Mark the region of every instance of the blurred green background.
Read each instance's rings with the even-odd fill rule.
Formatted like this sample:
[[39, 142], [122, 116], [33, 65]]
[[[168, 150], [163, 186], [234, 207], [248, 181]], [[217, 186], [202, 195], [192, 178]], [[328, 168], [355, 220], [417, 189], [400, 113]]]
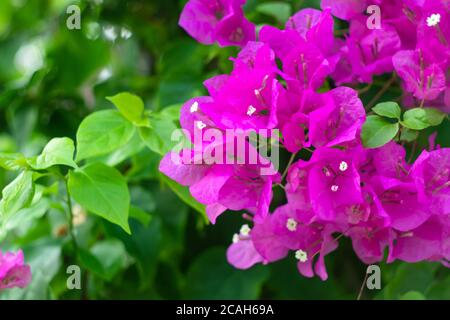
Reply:
[[[157, 170], [161, 156], [145, 148], [136, 148], [114, 164], [128, 179], [133, 206], [144, 212], [147, 217], [144, 222], [130, 218], [131, 237], [118, 227], [98, 217], [86, 214], [80, 207], [76, 207], [75, 233], [80, 246], [94, 261], [76, 255], [69, 236], [67, 218], [58, 205], [58, 199], [51, 199], [47, 206], [29, 213], [29, 219], [9, 232], [0, 245], [2, 250], [23, 248], [27, 262], [32, 265], [33, 281], [26, 290], [14, 289], [0, 293], [1, 299], [229, 299], [356, 299], [365, 274], [365, 267], [355, 256], [347, 239], [341, 239], [339, 249], [327, 257], [329, 280], [305, 279], [298, 274], [294, 256], [268, 266], [258, 266], [246, 271], [235, 270], [226, 263], [225, 251], [233, 235], [244, 222], [241, 213], [225, 213], [215, 226], [207, 224], [204, 216], [180, 200], [161, 177]], [[201, 82], [214, 75], [229, 72], [232, 65], [228, 58], [237, 53], [237, 49], [200, 45], [186, 35], [176, 24], [185, 1], [169, 0], [103, 0], [81, 1], [57, 0], [2, 0], [0, 4], [0, 152], [22, 152], [28, 156], [37, 155], [50, 138], [65, 136], [75, 139], [76, 130], [83, 118], [94, 111], [113, 107], [105, 98], [126, 90], [138, 95], [145, 101], [146, 109], [157, 110], [182, 103], [193, 96], [206, 94]], [[383, 291], [365, 291], [363, 298], [450, 298], [450, 278], [447, 270], [435, 264], [381, 264]], [[303, 7], [318, 7], [318, 1], [252, 1], [247, 2], [246, 11], [250, 20], [258, 24], [267, 23], [281, 26], [290, 14]], [[73, 264], [81, 266], [83, 290], [68, 290], [66, 268]], [[81, 9], [81, 30], [70, 30], [66, 27], [67, 7], [76, 3]], [[15, 175], [0, 169], [0, 188], [6, 186]]]

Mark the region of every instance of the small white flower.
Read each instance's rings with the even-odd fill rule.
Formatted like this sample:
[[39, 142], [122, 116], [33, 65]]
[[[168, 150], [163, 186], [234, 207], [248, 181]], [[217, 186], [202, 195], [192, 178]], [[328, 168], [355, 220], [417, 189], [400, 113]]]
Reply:
[[201, 130], [206, 127], [206, 124], [201, 121], [197, 121], [196, 124], [198, 129]]
[[339, 166], [339, 170], [343, 172], [344, 172], [348, 169], [348, 165], [347, 162], [343, 161], [342, 161]]
[[256, 108], [255, 108], [251, 105], [248, 107], [247, 114], [249, 116], [253, 115], [256, 110]]
[[333, 192], [337, 192], [339, 190], [339, 186], [337, 185], [332, 185], [331, 188], [332, 193]]
[[199, 105], [197, 101], [195, 101], [191, 106], [190, 108], [190, 112], [193, 113], [198, 111], [198, 109]]
[[296, 231], [297, 227], [298, 224], [296, 220], [292, 218], [290, 218], [287, 220], [286, 227], [289, 231]]
[[307, 261], [308, 260], [308, 256], [306, 252], [302, 250], [297, 250], [295, 253], [295, 258], [298, 260], [303, 263]]
[[237, 243], [241, 240], [240, 239], [238, 234], [234, 234], [232, 240], [233, 243]]
[[242, 226], [240, 230], [240, 234], [243, 236], [248, 236], [251, 230], [249, 226], [246, 224], [242, 225]]
[[432, 27], [438, 25], [440, 23], [441, 15], [439, 14], [433, 14], [426, 19], [426, 20], [428, 27]]

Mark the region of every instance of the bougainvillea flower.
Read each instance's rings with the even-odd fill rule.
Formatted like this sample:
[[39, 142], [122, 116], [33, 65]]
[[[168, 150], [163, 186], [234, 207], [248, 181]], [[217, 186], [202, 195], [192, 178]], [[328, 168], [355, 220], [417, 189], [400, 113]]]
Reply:
[[326, 102], [323, 107], [313, 111], [309, 115], [309, 136], [310, 142], [314, 147], [327, 146], [333, 146], [355, 140], [365, 120], [365, 111], [356, 91], [350, 88], [344, 87], [339, 87], [323, 94]]
[[241, 235], [235, 234], [234, 240], [227, 250], [227, 259], [230, 264], [236, 268], [241, 269], [247, 269], [251, 267], [255, 264], [260, 263], [264, 261], [263, 257], [261, 256], [255, 248], [252, 240], [248, 237]]
[[365, 19], [351, 21], [350, 34], [346, 43], [348, 47], [348, 59], [352, 67], [352, 71], [359, 81], [370, 83], [373, 75], [379, 75], [393, 71], [392, 57], [401, 49], [401, 41], [395, 29], [388, 25], [383, 25], [381, 29], [368, 29], [365, 23]]
[[403, 181], [407, 180], [409, 175], [410, 165], [406, 161], [406, 152], [405, 148], [401, 145], [391, 141], [391, 142], [383, 146], [372, 151], [373, 163], [376, 170], [376, 174], [378, 175]]
[[306, 89], [311, 88], [316, 90], [322, 86], [326, 77], [332, 72], [332, 68], [329, 62], [317, 47], [307, 42], [301, 41], [293, 49], [289, 51], [285, 58], [281, 59], [283, 63], [283, 72], [285, 80], [296, 80], [301, 88]]
[[336, 149], [323, 147], [316, 150], [309, 162], [300, 162], [299, 165], [307, 169], [309, 196], [313, 210], [321, 220], [333, 220], [336, 216], [336, 208], [342, 205], [360, 203], [363, 201], [360, 183], [360, 176], [357, 170], [357, 164], [352, 154]]
[[[162, 160], [158, 169], [172, 179], [183, 185], [190, 187], [190, 191], [193, 197], [201, 203], [207, 205], [207, 212], [213, 224], [217, 216], [227, 209], [233, 210], [254, 209], [259, 216], [265, 216], [268, 212], [268, 203], [270, 203], [272, 196], [272, 184], [278, 182], [280, 177], [279, 173], [270, 168], [271, 164], [209, 164], [194, 164], [189, 156], [195, 152], [184, 149], [180, 154], [168, 153]], [[183, 153], [188, 153], [191, 152], [187, 158], [183, 157]], [[261, 173], [262, 166], [266, 169], [263, 176]], [[187, 159], [189, 163], [185, 163]], [[260, 163], [264, 163], [261, 159]]]
[[348, 20], [362, 13], [366, 9], [368, 5], [367, 1], [363, 0], [321, 0], [321, 8], [323, 9], [330, 8], [333, 15], [341, 19]]
[[397, 259], [412, 263], [425, 260], [438, 261], [445, 258], [448, 261], [450, 257], [449, 243], [450, 225], [450, 221], [448, 216], [444, 217], [433, 216], [417, 228], [408, 232], [400, 233], [396, 236], [395, 244], [388, 258], [388, 262], [391, 262]]
[[422, 205], [419, 201], [417, 191], [415, 185], [411, 183], [398, 182], [396, 185], [392, 184], [388, 189], [379, 192], [379, 197], [383, 207], [391, 219], [391, 227], [400, 231], [408, 231], [419, 226], [429, 218], [431, 214], [430, 210]]
[[222, 46], [238, 46], [243, 47], [249, 41], [255, 40], [255, 25], [250, 22], [246, 19], [241, 11], [238, 11], [234, 14], [230, 15], [226, 17], [217, 24], [216, 30], [216, 34], [217, 42]]
[[314, 44], [328, 60], [333, 70], [339, 58], [338, 49], [334, 35], [334, 21], [329, 9], [323, 11], [312, 9], [304, 9], [301, 10], [289, 19], [286, 24], [286, 30], [296, 30], [303, 39], [310, 43]]
[[363, 226], [365, 227], [359, 227], [357, 226], [349, 230], [347, 235], [352, 239], [353, 248], [355, 252], [361, 260], [366, 264], [373, 264], [381, 261], [384, 257], [384, 252], [387, 247], [392, 246], [393, 240], [393, 235], [392, 231], [388, 228], [379, 229], [371, 227]]
[[[299, 260], [297, 264], [298, 269], [301, 274], [306, 277], [311, 277], [317, 274], [323, 281], [327, 280], [328, 276], [325, 264], [325, 256], [335, 250], [338, 246], [337, 240], [336, 242], [332, 235], [333, 231], [332, 225], [326, 225], [321, 232], [313, 231], [313, 237], [309, 238], [309, 243], [304, 245], [304, 247], [296, 251], [296, 258]], [[315, 236], [319, 236], [319, 241], [312, 242]], [[315, 262], [313, 260], [318, 256]]]
[[423, 204], [429, 204], [428, 211], [438, 214], [446, 214], [450, 213], [450, 149], [439, 149], [430, 152], [424, 151], [423, 152], [416, 161], [411, 171], [411, 175], [415, 182], [417, 187], [419, 199]]
[[275, 232], [274, 225], [274, 221], [277, 217], [273, 215], [269, 215], [271, 216], [267, 216], [256, 223], [252, 229], [251, 233], [251, 237], [255, 248], [258, 252], [263, 258], [264, 263], [268, 263], [276, 261], [286, 257], [289, 251], [289, 247], [284, 243], [282, 238], [277, 234]]
[[[186, 6], [185, 18], [192, 15], [187, 30], [204, 30], [201, 41], [211, 43], [217, 41], [222, 45], [237, 44], [243, 48], [233, 60], [233, 71], [229, 74], [216, 76], [204, 82], [210, 96], [191, 99], [182, 107], [180, 123], [190, 134], [205, 137], [207, 129], [223, 132], [227, 129], [238, 129], [243, 132], [262, 129], [282, 132], [276, 138], [291, 155], [285, 174], [286, 184], [270, 162], [264, 165], [204, 162], [192, 165], [198, 158], [211, 160], [217, 154], [208, 151], [218, 145], [219, 160], [227, 158], [228, 154], [220, 151], [235, 140], [206, 139], [199, 144], [194, 141], [194, 148], [167, 155], [161, 163], [160, 170], [173, 179], [188, 187], [194, 198], [205, 205], [210, 222], [215, 223], [218, 216], [227, 210], [247, 210], [246, 219], [252, 221], [235, 234], [227, 253], [228, 261], [237, 268], [246, 269], [258, 263], [269, 263], [291, 256], [296, 258], [299, 272], [306, 277], [317, 275], [323, 280], [328, 279], [324, 257], [338, 247], [338, 237], [350, 237], [355, 252], [365, 264], [380, 262], [388, 250], [388, 261], [401, 260], [409, 262], [438, 261], [450, 268], [450, 150], [436, 144], [436, 133], [429, 136], [429, 151], [425, 151], [413, 162], [406, 160], [406, 147], [395, 140], [375, 149], [364, 148], [361, 137], [366, 112], [356, 90], [348, 87], [340, 87], [340, 83], [373, 82], [373, 77], [396, 71], [401, 81], [403, 107], [433, 107], [445, 111], [450, 110], [450, 35], [449, 4], [439, 0], [376, 0], [372, 2], [351, 0], [321, 1], [322, 10], [304, 8], [288, 19], [284, 30], [265, 25], [259, 30], [258, 41], [254, 41], [254, 27], [243, 16], [243, 0], [222, 0], [209, 3], [197, 0]], [[282, 185], [288, 203], [273, 208], [272, 187]], [[343, 37], [335, 37], [333, 15], [349, 22]], [[378, 5], [380, 16], [374, 11], [367, 10], [369, 5]], [[189, 11], [192, 6], [200, 6], [197, 10], [198, 19]], [[176, 155], [185, 162], [170, 162]], [[267, 174], [260, 174], [263, 167], [269, 169]], [[260, 157], [257, 147], [250, 150], [254, 152]], [[386, 84], [398, 85], [395, 81]], [[371, 18], [373, 29], [368, 23]]]
[[426, 1], [420, 9], [420, 19], [417, 28], [417, 47], [419, 48], [432, 49], [432, 51], [435, 61], [444, 62], [447, 60], [447, 67], [450, 63], [450, 39], [450, 21], [449, 16], [450, 4], [446, 1]]
[[414, 51], [410, 50], [400, 51], [394, 55], [392, 61], [397, 74], [401, 77], [404, 82], [406, 91], [413, 93], [416, 98], [426, 100], [432, 100], [438, 97], [438, 95], [446, 89], [446, 82], [444, 72], [440, 66], [432, 61], [430, 56], [426, 50], [420, 49]]
[[17, 253], [7, 252], [4, 255], [0, 250], [0, 289], [6, 289], [16, 287], [24, 288], [30, 283], [31, 279], [31, 271], [29, 265], [24, 264], [24, 258], [23, 253], [20, 249]]
[[274, 128], [277, 124], [277, 116], [278, 96], [283, 89], [273, 73], [269, 73], [264, 69], [254, 69], [250, 70], [241, 70], [240, 74], [231, 75], [223, 85], [220, 91], [213, 95], [214, 103], [206, 105], [203, 111], [218, 127], [224, 129], [243, 129], [241, 130], [253, 129], [257, 130]]
[[247, 42], [255, 39], [255, 26], [246, 19], [243, 14], [242, 5], [246, 2], [242, 0], [216, 0], [212, 1], [206, 0], [189, 0], [184, 8], [179, 21], [180, 26], [190, 35], [198, 41], [204, 44], [212, 44], [216, 42], [223, 46], [235, 45], [244, 46]]

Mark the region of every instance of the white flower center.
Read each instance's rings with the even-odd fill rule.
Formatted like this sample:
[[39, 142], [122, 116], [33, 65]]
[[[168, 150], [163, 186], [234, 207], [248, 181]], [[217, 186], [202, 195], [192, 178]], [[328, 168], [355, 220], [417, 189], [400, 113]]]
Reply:
[[256, 110], [256, 108], [254, 108], [251, 104], [248, 108], [247, 113], [248, 116], [250, 116], [254, 114]]
[[426, 19], [426, 20], [428, 27], [432, 27], [438, 25], [440, 23], [441, 15], [439, 14], [433, 14]]
[[240, 241], [239, 236], [238, 234], [234, 234], [232, 240], [233, 243], [238, 243]]
[[190, 108], [190, 112], [193, 113], [198, 111], [198, 109], [199, 105], [197, 101], [195, 101], [191, 106]]
[[249, 226], [246, 224], [242, 225], [242, 226], [240, 230], [240, 234], [243, 236], [248, 236], [251, 230]]
[[342, 161], [339, 166], [339, 170], [343, 172], [344, 172], [348, 169], [348, 165], [347, 162], [343, 161]]
[[302, 250], [297, 250], [295, 253], [295, 258], [298, 260], [303, 263], [307, 261], [308, 260], [308, 256], [306, 252]]
[[296, 231], [297, 227], [298, 224], [296, 220], [292, 218], [290, 218], [287, 220], [286, 227], [289, 231]]
[[332, 185], [331, 188], [332, 193], [333, 192], [337, 192], [339, 190], [339, 186], [337, 185]]
[[197, 128], [201, 130], [206, 127], [206, 124], [201, 121], [197, 121], [196, 124]]

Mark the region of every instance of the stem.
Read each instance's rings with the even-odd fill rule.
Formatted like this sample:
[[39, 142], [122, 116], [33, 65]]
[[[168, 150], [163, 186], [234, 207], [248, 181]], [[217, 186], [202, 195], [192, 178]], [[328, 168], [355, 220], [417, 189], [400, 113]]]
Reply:
[[291, 166], [297, 154], [298, 153], [293, 153], [290, 158], [288, 163], [283, 173], [281, 178], [281, 182], [283, 181], [286, 176], [288, 172], [289, 167]]
[[396, 80], [396, 75], [394, 72], [391, 78], [381, 89], [373, 98], [368, 104], [366, 108], [368, 109], [366, 110], [370, 110], [381, 97], [389, 88]]
[[69, 224], [68, 222], [69, 228], [69, 232], [71, 236], [73, 244], [76, 254], [78, 254], [78, 246], [74, 232], [73, 219], [73, 209], [72, 204], [71, 197], [68, 185], [68, 179], [64, 177], [64, 182], [66, 190], [66, 200], [69, 213]]
[[365, 286], [368, 276], [367, 269], [365, 275], [365, 276], [357, 297], [357, 300], [361, 300], [361, 299]]
[[408, 160], [408, 163], [412, 163], [412, 161], [414, 158], [415, 152], [416, 154], [417, 144], [417, 140], [418, 139], [414, 140], [412, 147], [410, 156]]
[[371, 89], [372, 85], [372, 83], [368, 84], [370, 85], [365, 86], [365, 87], [358, 90], [358, 94], [362, 94], [365, 93]]

